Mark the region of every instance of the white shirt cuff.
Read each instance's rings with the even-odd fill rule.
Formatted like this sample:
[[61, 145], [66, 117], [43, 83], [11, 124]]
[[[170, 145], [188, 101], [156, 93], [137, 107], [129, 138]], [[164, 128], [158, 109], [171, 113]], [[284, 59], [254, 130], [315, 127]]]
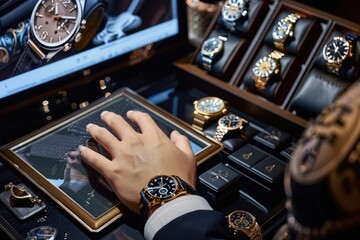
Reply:
[[146, 240], [151, 240], [160, 229], [173, 220], [185, 214], [198, 210], [213, 210], [209, 204], [203, 197], [196, 195], [187, 195], [175, 199], [167, 203], [160, 207], [152, 214], [148, 220], [145, 225], [144, 234]]

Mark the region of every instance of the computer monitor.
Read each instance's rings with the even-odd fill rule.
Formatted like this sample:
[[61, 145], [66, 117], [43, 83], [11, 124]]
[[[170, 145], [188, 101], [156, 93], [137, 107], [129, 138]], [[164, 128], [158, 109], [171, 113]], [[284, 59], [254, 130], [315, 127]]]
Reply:
[[[176, 0], [154, 0], [150, 1], [142, 0], [46, 0], [6, 1], [0, 0], [0, 105], [2, 109], [13, 106], [43, 94], [56, 87], [77, 81], [87, 75], [131, 65], [139, 62], [135, 51], [146, 46], [140, 54], [142, 59], [149, 49], [155, 55], [167, 48], [174, 48], [179, 43], [183, 44], [186, 39], [186, 13], [184, 1]], [[55, 54], [44, 47], [44, 43], [51, 47], [66, 42], [66, 38], [71, 39], [71, 35], [76, 32], [76, 25], [84, 23], [77, 19], [81, 11], [84, 16], [94, 13], [94, 8], [104, 8], [96, 13], [91, 20], [87, 19], [84, 29], [79, 29], [83, 36], [76, 35], [71, 47], [67, 46], [63, 47]], [[39, 60], [39, 51], [44, 53], [44, 60]], [[96, 34], [90, 34], [92, 30]], [[83, 4], [85, 8], [81, 10]], [[92, 35], [90, 40], [88, 35]]]
[[[99, 82], [110, 75], [111, 85], [105, 91], [113, 91], [121, 87], [129, 87], [136, 91], [141, 82], [133, 76], [128, 80], [130, 73], [137, 73], [145, 67], [155, 73], [169, 69], [157, 63], [161, 61], [169, 64], [185, 52], [182, 50], [187, 44], [187, 30], [185, 1], [179, 0], [69, 0], [0, 0], [0, 136], [0, 145], [7, 143], [35, 130], [51, 121], [64, 116], [81, 107], [83, 102], [91, 102], [103, 96], [107, 92], [100, 92]], [[73, 34], [74, 26], [78, 23], [76, 19], [83, 3], [85, 3], [85, 8], [83, 12], [87, 21], [84, 29], [79, 29], [82, 36], [79, 43], [72, 41], [72, 47], [65, 52], [61, 50], [53, 56], [41, 61], [34, 45], [38, 47], [43, 53], [50, 53], [39, 44], [44, 41], [47, 45], [53, 46]], [[51, 110], [41, 104], [47, 100]], [[151, 65], [156, 65], [157, 70], [153, 69]], [[52, 24], [56, 27], [49, 31]]]

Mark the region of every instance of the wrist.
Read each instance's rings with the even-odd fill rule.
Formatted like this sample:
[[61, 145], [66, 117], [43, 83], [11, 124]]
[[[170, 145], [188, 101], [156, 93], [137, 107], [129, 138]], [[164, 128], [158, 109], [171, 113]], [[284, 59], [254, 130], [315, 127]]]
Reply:
[[148, 182], [140, 193], [140, 206], [139, 210], [140, 214], [146, 219], [152, 215], [160, 206], [177, 198], [189, 194], [197, 194], [196, 190], [191, 186], [176, 176], [159, 175], [154, 177]]

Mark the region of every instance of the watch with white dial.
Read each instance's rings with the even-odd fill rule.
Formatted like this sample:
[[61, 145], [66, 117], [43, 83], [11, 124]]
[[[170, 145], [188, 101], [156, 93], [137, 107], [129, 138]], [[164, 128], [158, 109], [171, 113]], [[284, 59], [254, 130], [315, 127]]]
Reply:
[[340, 70], [344, 63], [353, 56], [353, 46], [356, 41], [358, 37], [349, 33], [348, 33], [343, 36], [336, 36], [333, 38], [324, 46], [323, 51], [323, 56], [325, 61], [325, 65], [327, 69], [328, 72], [334, 74], [339, 75]]
[[274, 45], [278, 50], [283, 51], [284, 51], [284, 45], [287, 40], [294, 37], [294, 31], [296, 22], [301, 18], [301, 16], [295, 13], [291, 13], [286, 17], [277, 22], [273, 28], [272, 36], [274, 41]]
[[[13, 72], [14, 75], [36, 68], [49, 61], [58, 53], [62, 51], [67, 53], [74, 45], [79, 50], [83, 48], [92, 38], [100, 25], [104, 10], [104, 5], [102, 1], [98, 0], [39, 0], [33, 10], [30, 20], [30, 36], [27, 43], [27, 46], [21, 56]], [[90, 20], [85, 19], [85, 15]]]
[[223, 51], [224, 47], [224, 42], [227, 41], [227, 38], [223, 36], [220, 36], [216, 37], [212, 37], [205, 40], [201, 47], [202, 63], [203, 68], [208, 71], [211, 71], [212, 65], [214, 61], [218, 59], [221, 55]]
[[235, 30], [236, 22], [244, 18], [248, 15], [248, 10], [249, 0], [226, 0], [223, 4], [221, 12], [222, 14], [222, 18], [224, 21], [226, 29], [227, 28], [230, 30], [234, 31]]
[[162, 205], [180, 196], [188, 194], [197, 194], [197, 191], [190, 185], [177, 176], [171, 175], [159, 175], [152, 178], [146, 185], [140, 193], [140, 205], [139, 209], [140, 215], [147, 219], [149, 210], [153, 207], [158, 205]]
[[265, 56], [259, 59], [255, 64], [252, 70], [253, 76], [254, 85], [258, 90], [263, 91], [266, 89], [267, 84], [269, 80], [279, 73], [280, 69], [280, 60], [284, 55], [285, 54], [279, 51], [275, 50], [272, 52], [267, 56]]
[[209, 96], [210, 97], [205, 97], [198, 100], [194, 101], [194, 105], [193, 122], [192, 126], [202, 131], [206, 126], [214, 120], [216, 120], [227, 113], [229, 111], [227, 102], [217, 97]]
[[233, 114], [229, 114], [220, 118], [218, 122], [218, 127], [217, 125], [216, 131], [214, 135], [214, 139], [220, 142], [221, 142], [224, 136], [230, 132], [232, 132], [243, 129], [246, 121], [238, 116], [237, 116]]
[[256, 221], [256, 219], [253, 215], [246, 211], [241, 210], [237, 210], [230, 213], [230, 214], [226, 216], [228, 222], [228, 226], [231, 232], [235, 235], [239, 235], [244, 234], [251, 240], [262, 240], [262, 236], [261, 229], [259, 225]]

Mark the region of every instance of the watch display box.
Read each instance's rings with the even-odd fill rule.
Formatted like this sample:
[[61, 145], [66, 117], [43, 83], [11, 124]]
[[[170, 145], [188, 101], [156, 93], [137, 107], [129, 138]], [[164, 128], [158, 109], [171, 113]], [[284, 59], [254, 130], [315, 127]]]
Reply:
[[[78, 183], [79, 187], [73, 185], [66, 174], [68, 158], [76, 161], [78, 153], [77, 148], [81, 145], [87, 145], [90, 137], [85, 131], [87, 123], [93, 123], [104, 126], [100, 119], [100, 113], [105, 110], [114, 112], [125, 117], [127, 110], [136, 110], [148, 113], [168, 136], [174, 129], [188, 137], [199, 165], [222, 149], [222, 145], [195, 130], [166, 112], [153, 105], [146, 100], [127, 89], [123, 89], [112, 96], [66, 118], [53, 123], [52, 125], [42, 129], [2, 148], [0, 155], [13, 166], [17, 166], [18, 170], [32, 182], [44, 190], [53, 200], [57, 202], [78, 221], [91, 231], [100, 231], [120, 217], [124, 211], [117, 197], [99, 174], [82, 162], [81, 158], [77, 160], [82, 167], [84, 176], [84, 183]], [[67, 165], [62, 168], [63, 174], [49, 175], [49, 162], [53, 163], [52, 169], [56, 169], [59, 164]], [[128, 121], [136, 130], [137, 128], [134, 124]], [[53, 139], [57, 143], [52, 143]]]
[[[90, 103], [111, 93], [124, 86], [131, 88], [148, 101], [160, 107], [160, 112], [168, 119], [185, 123], [187, 129], [184, 133], [205, 139], [215, 146], [214, 156], [198, 163], [198, 179], [215, 167], [227, 167], [240, 175], [228, 189], [227, 184], [214, 188], [203, 181], [197, 185], [204, 190], [201, 194], [210, 198], [215, 209], [227, 213], [239, 209], [247, 210], [256, 217], [262, 230], [263, 239], [271, 239], [287, 217], [282, 177], [287, 164], [291, 161], [291, 155], [308, 121], [359, 77], [356, 70], [338, 76], [327, 72], [322, 53], [324, 45], [335, 35], [349, 33], [359, 35], [359, 25], [318, 9], [290, 0], [250, 0], [248, 18], [243, 19], [233, 28], [222, 23], [221, 10], [217, 13], [204, 36], [203, 40], [226, 33], [231, 41], [225, 42], [226, 51], [220, 61], [214, 61], [216, 72], [205, 70], [200, 62], [201, 45], [184, 49], [184, 17], [179, 13], [182, 22], [179, 26], [179, 35], [167, 38], [162, 42], [142, 46], [124, 55], [114, 58], [115, 51], [107, 52], [106, 61], [102, 64], [62, 76], [60, 82], [47, 83], [37, 88], [35, 94], [18, 94], [4, 102], [0, 99], [0, 109], [2, 139], [1, 144], [17, 138], [16, 144], [27, 143], [32, 144], [31, 139], [43, 140], [46, 134], [60, 126], [66, 127], [71, 119], [79, 120], [96, 105]], [[88, 224], [81, 218], [87, 214], [80, 206], [75, 207], [76, 215], [68, 204], [74, 201], [64, 195], [71, 193], [60, 192], [46, 179], [54, 177], [61, 179], [66, 167], [63, 160], [51, 165], [37, 144], [30, 153], [46, 170], [43, 175], [8, 150], [0, 156], [0, 188], [11, 181], [17, 184], [23, 183], [46, 202], [46, 208], [21, 222], [0, 201], [0, 228], [13, 239], [23, 239], [30, 230], [43, 225], [50, 225], [57, 228], [60, 239], [142, 239], [143, 220], [130, 212], [123, 213], [121, 207], [115, 210], [114, 216], [106, 215], [111, 221], [97, 219], [87, 216]], [[249, 124], [243, 133], [226, 136], [221, 143], [212, 141], [217, 125], [215, 120], [201, 132], [190, 127], [193, 121], [194, 101], [207, 96], [215, 96], [227, 101], [229, 105], [229, 111], [247, 120]], [[294, 12], [303, 16], [295, 24], [295, 38], [286, 41], [284, 45], [285, 56], [281, 60], [280, 80], [268, 83], [269, 91], [262, 92], [253, 88], [252, 69], [256, 60], [275, 50], [272, 34], [275, 24]], [[157, 0], [156, 4], [145, 1], [139, 1], [150, 8], [141, 8], [140, 14], [148, 19], [142, 23], [147, 26], [164, 21], [176, 15], [159, 6], [169, 1]], [[0, 66], [2, 70], [12, 68], [18, 58], [14, 56], [7, 67]], [[75, 124], [67, 129], [81, 135], [81, 130]], [[72, 113], [79, 108], [83, 108], [80, 119]], [[22, 139], [23, 135], [34, 129], [41, 129]], [[175, 47], [162, 49], [163, 42]], [[9, 75], [11, 71], [2, 71], [0, 76]], [[60, 141], [64, 134], [60, 133], [55, 137]], [[54, 197], [58, 193], [64, 204]], [[104, 47], [100, 53], [113, 49]], [[146, 9], [152, 9], [154, 14], [148, 14]], [[190, 48], [191, 55], [178, 59], [189, 52]], [[161, 127], [167, 129], [168, 125], [160, 123]], [[18, 159], [14, 165], [9, 159]], [[100, 28], [105, 27], [105, 17]], [[0, 19], [4, 20], [9, 14], [5, 14]], [[69, 147], [76, 150], [77, 145]], [[102, 190], [107, 191], [105, 183]], [[48, 143], [54, 143], [50, 137]], [[182, 13], [186, 8], [179, 8]], [[6, 27], [1, 27], [1, 34]], [[65, 120], [62, 124], [58, 119]]]

